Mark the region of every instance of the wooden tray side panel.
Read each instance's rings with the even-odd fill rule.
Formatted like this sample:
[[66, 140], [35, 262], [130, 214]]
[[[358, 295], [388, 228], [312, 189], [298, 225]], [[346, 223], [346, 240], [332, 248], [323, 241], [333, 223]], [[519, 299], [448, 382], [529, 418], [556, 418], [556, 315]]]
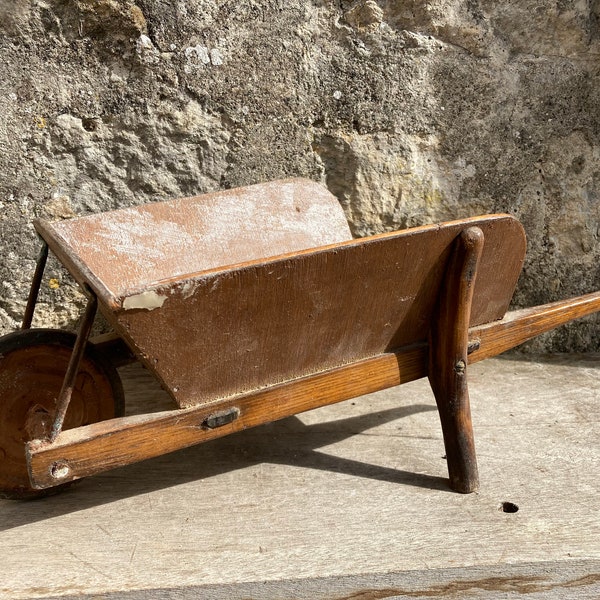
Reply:
[[352, 236], [342, 208], [337, 200], [326, 188], [310, 180], [290, 179], [212, 193], [199, 196], [149, 204], [53, 223], [39, 220], [35, 222], [36, 228], [78, 281], [86, 281], [107, 305], [131, 288], [143, 288], [165, 278], [180, 277], [193, 273], [350, 240]]
[[152, 310], [138, 309], [120, 311], [111, 318], [119, 332], [147, 365], [155, 372], [180, 406], [189, 406], [274, 384], [346, 364], [427, 339], [432, 313], [453, 241], [465, 226], [477, 224], [485, 234], [485, 245], [474, 296], [472, 325], [502, 318], [509, 304], [524, 259], [524, 238], [521, 226], [512, 218], [495, 216], [374, 237], [237, 269], [208, 274], [149, 291], [162, 299], [161, 306]]

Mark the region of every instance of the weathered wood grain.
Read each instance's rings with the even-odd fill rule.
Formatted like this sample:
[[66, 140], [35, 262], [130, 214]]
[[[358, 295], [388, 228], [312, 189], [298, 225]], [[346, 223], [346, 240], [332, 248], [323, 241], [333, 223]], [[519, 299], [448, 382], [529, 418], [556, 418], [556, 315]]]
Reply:
[[80, 284], [90, 284], [104, 306], [117, 307], [117, 299], [130, 289], [144, 288], [159, 280], [265, 258], [352, 239], [352, 235], [339, 202], [325, 187], [305, 179], [290, 179], [144, 205], [52, 223], [36, 219], [34, 226]]
[[428, 376], [436, 400], [441, 421], [448, 466], [450, 487], [454, 490], [463, 493], [470, 493], [478, 489], [479, 483], [467, 379], [469, 327], [473, 294], [484, 244], [484, 234], [479, 227], [470, 227], [462, 232], [456, 239], [433, 317], [430, 331]]
[[[260, 187], [214, 195], [231, 208], [237, 201], [255, 206], [249, 229], [262, 231], [261, 217], [286, 220], [282, 231], [291, 231], [289, 241], [268, 227], [253, 250], [229, 231], [226, 245], [217, 245], [210, 224], [227, 228], [226, 218], [204, 198], [187, 199], [56, 224], [37, 223], [38, 230], [80, 283], [90, 286], [97, 295], [102, 311], [135, 355], [156, 377], [182, 410], [126, 417], [63, 432], [54, 440], [35, 440], [26, 445], [30, 477], [34, 487], [44, 488], [203, 442], [251, 427], [429, 375], [438, 404], [445, 437], [452, 488], [472, 492], [478, 485], [466, 379], [466, 364], [498, 352], [538, 331], [598, 308], [595, 297], [533, 315], [503, 320], [521, 269], [525, 250], [524, 229], [508, 215], [491, 215], [348, 241], [331, 196], [307, 182], [276, 182], [265, 187], [273, 198]], [[312, 248], [305, 229], [316, 214], [306, 196], [313, 194], [333, 225], [318, 228], [321, 246]], [[113, 250], [122, 258], [114, 272], [102, 250], [119, 242]], [[175, 226], [171, 248], [162, 225]], [[270, 201], [275, 197], [284, 201], [269, 215]], [[104, 340], [97, 348], [117, 347], [115, 340]], [[117, 363], [128, 360], [127, 353], [118, 352]], [[235, 228], [248, 232], [240, 221]], [[298, 229], [301, 241], [291, 235]]]
[[[206, 403], [198, 407], [131, 416], [97, 423], [89, 426], [63, 431], [54, 442], [34, 441], [26, 445], [31, 481], [34, 487], [41, 489], [163, 454], [322, 406], [411, 381], [422, 376], [426, 359], [426, 346], [419, 346], [404, 352], [392, 353], [365, 361], [242, 396]], [[239, 411], [239, 417], [231, 423], [215, 429], [209, 429], [202, 425], [211, 415], [233, 408]]]
[[[32, 484], [42, 488], [59, 483], [51, 474], [53, 464], [62, 461], [69, 463], [68, 475], [60, 481], [71, 480], [169, 452], [263, 423], [270, 422], [299, 412], [412, 381], [428, 376], [428, 345], [420, 344], [394, 353], [390, 353], [263, 390], [190, 408], [115, 419], [61, 433], [53, 444], [41, 443], [30, 443], [27, 450]], [[547, 305], [516, 313], [509, 313], [504, 319], [483, 328], [475, 327], [469, 330], [470, 347], [479, 346], [468, 357], [468, 363], [473, 364], [492, 355], [492, 351], [506, 350], [506, 327], [519, 329], [517, 313], [524, 317], [523, 334], [517, 337], [517, 342], [538, 329], [530, 327], [535, 311], [554, 314], [553, 327], [582, 315], [585, 310], [591, 311], [596, 305], [597, 294], [591, 294], [582, 306], [578, 298], [571, 301], [575, 306], [574, 312], [568, 309], [569, 301]], [[208, 431], [201, 428], [202, 422], [213, 412], [227, 409], [233, 406], [240, 408], [240, 418], [225, 427]]]
[[470, 363], [498, 355], [525, 342], [572, 320], [584, 317], [600, 311], [600, 291], [578, 297], [538, 306], [510, 312], [500, 321], [477, 326], [470, 329], [470, 338], [473, 345], [478, 347], [470, 356]]

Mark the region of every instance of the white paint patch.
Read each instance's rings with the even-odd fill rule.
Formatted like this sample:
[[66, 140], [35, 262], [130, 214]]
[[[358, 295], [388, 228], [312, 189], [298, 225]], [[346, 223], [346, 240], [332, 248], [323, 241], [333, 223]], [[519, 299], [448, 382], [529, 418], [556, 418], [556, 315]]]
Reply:
[[187, 280], [180, 288], [180, 290], [182, 299], [186, 299], [193, 296], [198, 286], [197, 282], [193, 280]]
[[126, 310], [140, 309], [153, 310], [162, 307], [167, 297], [159, 295], [156, 291], [148, 291], [126, 298], [123, 302], [123, 308]]

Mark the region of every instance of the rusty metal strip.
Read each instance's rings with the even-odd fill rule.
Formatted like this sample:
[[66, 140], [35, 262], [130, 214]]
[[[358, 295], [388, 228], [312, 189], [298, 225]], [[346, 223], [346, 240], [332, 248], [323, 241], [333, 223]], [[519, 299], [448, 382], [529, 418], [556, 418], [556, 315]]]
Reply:
[[43, 275], [48, 256], [48, 244], [43, 240], [38, 258], [33, 278], [21, 327], [24, 330], [29, 329], [31, 326]]
[[79, 370], [80, 363], [83, 356], [97, 310], [98, 303], [96, 295], [86, 286], [90, 296], [83, 316], [80, 325], [77, 337], [58, 399], [55, 418], [49, 438], [51, 442], [57, 438], [62, 429], [65, 417], [72, 395], [76, 377]]

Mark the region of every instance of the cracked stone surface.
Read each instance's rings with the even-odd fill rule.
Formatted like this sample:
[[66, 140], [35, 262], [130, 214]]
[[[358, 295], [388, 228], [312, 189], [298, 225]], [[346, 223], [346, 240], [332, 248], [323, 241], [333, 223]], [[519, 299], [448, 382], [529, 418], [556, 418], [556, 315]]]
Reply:
[[[600, 2], [567, 1], [494, 3], [487, 0], [376, 1], [372, 0], [242, 0], [237, 2], [133, 0], [0, 0], [0, 332], [14, 328], [22, 312], [38, 249], [31, 223], [33, 217], [62, 218], [291, 176], [304, 176], [324, 183], [341, 201], [356, 236], [482, 213], [509, 212], [522, 220], [529, 238], [528, 258], [515, 298], [515, 306], [527, 306], [600, 289], [600, 62]], [[77, 287], [55, 262], [50, 264], [35, 324], [72, 327], [83, 301]], [[597, 316], [567, 326], [529, 344], [529, 350], [600, 350]]]

